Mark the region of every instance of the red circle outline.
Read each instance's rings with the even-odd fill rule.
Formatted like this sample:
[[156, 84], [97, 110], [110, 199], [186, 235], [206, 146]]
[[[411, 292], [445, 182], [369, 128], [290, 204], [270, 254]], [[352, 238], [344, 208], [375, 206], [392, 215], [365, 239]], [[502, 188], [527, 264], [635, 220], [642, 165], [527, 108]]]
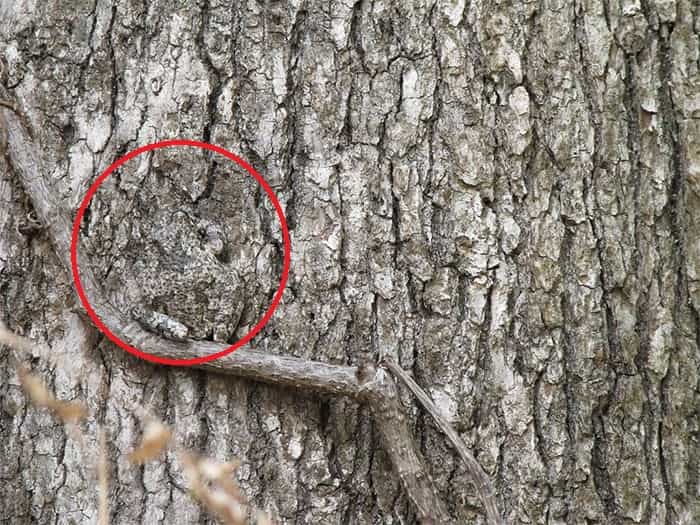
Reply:
[[[218, 146], [203, 142], [182, 139], [161, 141], [143, 146], [128, 153], [116, 161], [103, 172], [90, 187], [82, 201], [73, 224], [70, 253], [72, 273], [79, 297], [92, 321], [111, 341], [128, 352], [147, 361], [174, 366], [190, 366], [214, 360], [231, 353], [250, 341], [267, 324], [281, 300], [287, 282], [291, 259], [291, 243], [285, 215], [275, 194], [267, 182], [253, 167], [240, 157]], [[205, 356], [189, 359], [172, 359], [155, 356], [129, 345], [110, 331], [96, 314], [89, 302], [80, 281], [77, 258], [77, 248], [80, 224], [89, 204], [99, 187], [110, 174], [126, 162], [143, 153], [157, 149], [177, 146], [191, 146], [209, 150], [224, 156], [241, 166], [262, 186], [276, 210], [281, 227], [284, 245], [284, 253], [283, 268], [279, 287], [272, 300], [270, 306], [261, 319], [252, 329], [233, 345], [219, 352]]]

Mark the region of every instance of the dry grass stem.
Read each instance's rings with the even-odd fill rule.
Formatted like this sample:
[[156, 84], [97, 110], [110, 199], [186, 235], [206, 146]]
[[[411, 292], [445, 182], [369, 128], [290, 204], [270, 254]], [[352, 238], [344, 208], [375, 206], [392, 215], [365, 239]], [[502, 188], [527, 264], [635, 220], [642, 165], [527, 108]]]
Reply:
[[[209, 511], [227, 525], [245, 525], [248, 510], [245, 498], [232, 476], [240, 465], [239, 461], [220, 462], [210, 458], [201, 457], [185, 450], [178, 454], [193, 497]], [[85, 453], [85, 440], [82, 432], [77, 424], [87, 416], [85, 404], [58, 400], [47, 388], [41, 378], [22, 365], [17, 365], [17, 371], [21, 384], [34, 407], [47, 408], [62, 421], [68, 431], [80, 442], [81, 448]], [[169, 427], [140, 407], [133, 410], [143, 423], [143, 434], [138, 447], [127, 456], [131, 464], [141, 464], [158, 458], [172, 442], [172, 432]], [[99, 430], [99, 456], [95, 466], [98, 480], [98, 525], [109, 525], [108, 480], [108, 459], [105, 430]], [[0, 345], [6, 345], [16, 351], [33, 354], [34, 346], [29, 340], [13, 333], [0, 322]], [[256, 511], [255, 523], [259, 525], [273, 525], [267, 514], [261, 511]]]
[[179, 457], [193, 497], [203, 505], [208, 511], [217, 516], [227, 525], [245, 525], [247, 510], [244, 498], [232, 477], [232, 475], [239, 466], [239, 462], [218, 462], [210, 458], [199, 457], [187, 451], [181, 451]]
[[34, 405], [40, 408], [47, 408], [66, 424], [79, 422], [85, 418], [87, 414], [87, 409], [81, 402], [67, 402], [56, 399], [50, 391], [45, 386], [42, 380], [37, 376], [33, 374], [25, 367], [20, 366], [17, 371], [22, 385], [25, 391]]
[[42, 344], [36, 343], [25, 337], [19, 335], [9, 330], [0, 320], [0, 346], [6, 345], [15, 351], [21, 354], [27, 354], [33, 357], [38, 357], [58, 367], [64, 367], [64, 356], [57, 357], [46, 344]]
[[32, 353], [32, 344], [30, 340], [14, 333], [7, 329], [4, 324], [0, 321], [0, 345], [6, 345], [15, 350], [28, 353]]
[[137, 448], [128, 455], [128, 460], [133, 464], [142, 464], [148, 461], [158, 458], [166, 448], [172, 436], [171, 430], [164, 423], [152, 418], [146, 421], [141, 442]]

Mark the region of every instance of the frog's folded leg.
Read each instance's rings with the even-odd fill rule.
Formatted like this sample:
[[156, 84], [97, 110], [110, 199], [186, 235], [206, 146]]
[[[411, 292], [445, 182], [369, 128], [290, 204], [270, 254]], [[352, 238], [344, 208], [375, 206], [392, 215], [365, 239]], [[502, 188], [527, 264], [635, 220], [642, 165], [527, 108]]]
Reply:
[[134, 307], [131, 311], [132, 316], [147, 330], [160, 335], [168, 339], [179, 341], [185, 341], [189, 333], [188, 327], [175, 319], [165, 314], [142, 307]]

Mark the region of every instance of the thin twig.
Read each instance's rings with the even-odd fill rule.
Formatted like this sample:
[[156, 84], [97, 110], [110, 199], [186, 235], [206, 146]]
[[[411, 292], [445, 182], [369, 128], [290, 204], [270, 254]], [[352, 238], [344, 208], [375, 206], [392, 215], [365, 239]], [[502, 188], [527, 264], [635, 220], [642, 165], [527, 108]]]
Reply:
[[464, 462], [475, 486], [479, 494], [480, 499], [485, 509], [490, 525], [506, 525], [497, 507], [493, 487], [490, 480], [470, 451], [465, 443], [459, 436], [424, 390], [392, 359], [387, 357], [381, 364], [393, 373], [414, 395], [426, 411], [431, 415], [458, 453]]
[[390, 375], [378, 368], [374, 376], [372, 388], [368, 390], [370, 396], [369, 403], [385, 449], [392, 460], [394, 468], [409, 498], [417, 510], [424, 524], [441, 525], [452, 521], [443, 503], [436, 493], [432, 481], [423, 478], [427, 475], [424, 460], [416, 449], [405, 410], [398, 397], [397, 386]]

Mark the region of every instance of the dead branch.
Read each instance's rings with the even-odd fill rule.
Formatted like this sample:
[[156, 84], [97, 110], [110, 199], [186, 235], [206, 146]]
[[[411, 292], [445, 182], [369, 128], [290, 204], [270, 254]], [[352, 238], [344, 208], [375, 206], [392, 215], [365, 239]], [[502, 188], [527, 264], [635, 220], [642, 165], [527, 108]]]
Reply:
[[505, 525], [497, 506], [493, 487], [490, 480], [469, 450], [467, 446], [444, 417], [425, 391], [391, 358], [385, 358], [381, 364], [392, 372], [413, 394], [418, 400], [422, 406], [433, 418], [439, 427], [445, 434], [462, 459], [485, 508], [490, 525]]
[[[307, 392], [312, 391], [324, 394], [347, 396], [370, 405], [382, 441], [402, 484], [422, 523], [448, 523], [452, 521], [413, 442], [406, 415], [397, 396], [395, 384], [390, 376], [380, 369], [366, 375], [357, 367], [332, 365], [316, 361], [271, 354], [246, 348], [243, 348], [218, 360], [197, 366], [204, 369]], [[30, 132], [18, 117], [8, 118], [0, 110], [0, 122], [7, 132], [6, 156], [13, 170], [18, 176], [33, 205], [37, 215], [48, 231], [57, 253], [65, 268], [70, 272], [70, 240], [73, 210], [63, 205], [56, 192], [46, 184], [38, 152], [42, 150], [35, 143]], [[179, 342], [166, 340], [141, 328], [139, 324], [126, 318], [106, 300], [88, 265], [84, 264], [81, 270], [81, 280], [96, 312], [101, 319], [116, 335], [130, 344], [162, 357], [187, 359], [222, 351], [226, 346], [212, 342], [190, 341]], [[488, 492], [481, 493], [482, 502], [487, 509], [493, 504]]]
[[422, 518], [423, 523], [440, 524], [449, 523], [451, 519], [441, 499], [436, 495], [434, 487], [425, 468], [423, 459], [415, 447], [405, 411], [398, 397], [396, 385], [391, 376], [378, 369], [374, 376], [371, 387], [367, 391], [367, 398], [385, 449], [392, 460], [394, 468], [409, 498]]

